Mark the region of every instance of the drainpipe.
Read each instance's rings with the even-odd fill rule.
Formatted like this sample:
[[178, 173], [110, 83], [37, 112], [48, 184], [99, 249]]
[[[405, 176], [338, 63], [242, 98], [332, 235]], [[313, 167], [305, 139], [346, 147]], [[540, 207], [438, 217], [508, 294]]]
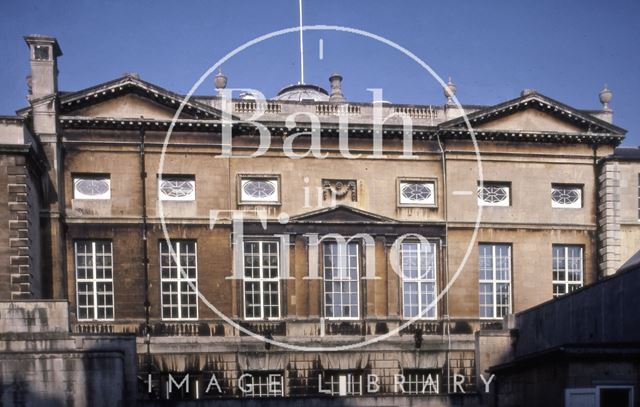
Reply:
[[595, 260], [594, 268], [596, 271], [596, 281], [603, 277], [604, 277], [604, 270], [600, 270], [600, 261], [601, 257], [600, 252], [600, 241], [599, 237], [601, 228], [598, 215], [600, 203], [599, 190], [600, 187], [599, 182], [599, 166], [597, 154], [598, 146], [594, 142], [593, 149], [594, 186], [594, 218], [596, 225], [596, 230], [594, 240], [595, 255], [591, 257]]
[[[449, 278], [448, 255], [448, 235], [447, 200], [447, 180], [446, 161], [445, 152], [442, 145], [439, 134], [437, 134], [437, 140], [441, 155], [441, 163], [443, 175], [443, 211], [443, 215], [445, 223], [445, 237], [443, 245], [444, 257], [445, 261], [443, 262], [445, 278], [448, 285]], [[445, 307], [447, 314], [447, 318], [449, 311], [449, 298], [448, 293], [445, 296]]]
[[[441, 155], [441, 161], [443, 177], [443, 215], [445, 223], [445, 237], [443, 246], [444, 256], [444, 260], [443, 265], [446, 284], [449, 282], [449, 269], [448, 246], [448, 232], [447, 187], [446, 155], [438, 133], [436, 136]], [[443, 316], [445, 320], [443, 324], [443, 341], [444, 343], [445, 327], [446, 325], [447, 346], [446, 355], [447, 377], [447, 390], [450, 394], [450, 354], [451, 342], [450, 327], [449, 304], [449, 293], [445, 293], [445, 306], [447, 314]]]
[[144, 269], [144, 291], [145, 325], [143, 333], [145, 337], [147, 360], [147, 373], [151, 375], [151, 366], [150, 343], [151, 336], [150, 315], [149, 282], [149, 269], [148, 246], [148, 242], [147, 238], [148, 234], [146, 191], [146, 179], [145, 140], [145, 135], [144, 122], [140, 127], [140, 144], [139, 148], [140, 154], [140, 168], [141, 190], [142, 216], [142, 257]]

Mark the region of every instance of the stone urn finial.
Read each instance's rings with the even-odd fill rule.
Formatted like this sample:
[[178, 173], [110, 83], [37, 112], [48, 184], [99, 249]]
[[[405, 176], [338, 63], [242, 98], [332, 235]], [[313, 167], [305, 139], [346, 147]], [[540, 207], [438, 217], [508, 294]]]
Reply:
[[600, 101], [603, 105], [603, 110], [607, 111], [611, 110], [609, 106], [609, 102], [611, 101], [613, 95], [612, 91], [608, 89], [607, 84], [605, 84], [603, 89], [599, 92], [599, 99]]
[[455, 105], [455, 103], [453, 100], [453, 96], [455, 95], [457, 88], [455, 84], [452, 81], [451, 77], [450, 76], [448, 82], [446, 85], [444, 89], [444, 94], [447, 99], [447, 105]]
[[218, 91], [220, 93], [222, 89], [226, 88], [227, 82], [227, 78], [222, 72], [220, 68], [218, 74], [215, 75], [214, 80], [215, 87]]
[[329, 81], [331, 85], [331, 91], [329, 99], [330, 102], [334, 102], [339, 103], [346, 102], [346, 98], [342, 92], [342, 83], [343, 77], [339, 74], [335, 73], [330, 76]]

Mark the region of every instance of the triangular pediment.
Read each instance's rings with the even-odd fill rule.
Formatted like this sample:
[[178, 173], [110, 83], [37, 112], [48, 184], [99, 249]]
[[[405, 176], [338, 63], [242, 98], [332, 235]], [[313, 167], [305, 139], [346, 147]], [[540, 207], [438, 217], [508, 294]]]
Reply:
[[292, 217], [289, 222], [296, 223], [381, 223], [391, 223], [395, 222], [393, 219], [352, 207], [343, 205], [320, 209]]
[[564, 133], [581, 132], [585, 129], [573, 123], [562, 120], [552, 115], [531, 107], [524, 110], [513, 112], [504, 116], [475, 125], [474, 128], [479, 129], [513, 131], [538, 132], [560, 132]]
[[[518, 98], [493, 106], [481, 109], [470, 114], [467, 116], [472, 128], [491, 131], [553, 133], [606, 133], [618, 135], [624, 135], [626, 131], [587, 112], [570, 107], [536, 92], [530, 92]], [[459, 117], [441, 125], [442, 128], [467, 128], [464, 118]]]
[[[183, 101], [184, 97], [157, 86], [141, 80], [134, 76], [128, 75], [122, 78], [76, 92], [64, 93], [60, 99], [60, 113], [65, 116], [73, 116], [89, 118], [138, 118], [165, 120], [171, 120]], [[191, 99], [184, 106], [179, 116], [183, 119], [218, 119], [222, 116], [218, 110]]]
[[[79, 116], [89, 118], [143, 118], [161, 120], [172, 120], [175, 114], [176, 110], [154, 102], [148, 99], [132, 93], [113, 98], [65, 113], [66, 116]], [[193, 116], [182, 113], [179, 118], [191, 119]]]

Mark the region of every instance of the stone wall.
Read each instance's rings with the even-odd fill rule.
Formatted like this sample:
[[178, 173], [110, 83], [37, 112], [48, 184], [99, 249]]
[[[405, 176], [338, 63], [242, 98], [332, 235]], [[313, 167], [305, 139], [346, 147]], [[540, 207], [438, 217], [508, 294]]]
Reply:
[[620, 174], [620, 186], [619, 190], [620, 204], [620, 239], [621, 245], [620, 250], [622, 265], [640, 249], [640, 159], [637, 160], [620, 161], [618, 166]]
[[36, 302], [16, 302], [4, 301], [0, 302], [0, 335], [4, 336], [11, 335], [29, 333], [67, 333], [69, 324], [68, 311], [68, 306], [66, 302], [56, 301], [44, 301], [40, 300]]
[[41, 174], [45, 165], [39, 149], [39, 143], [31, 134], [21, 118], [0, 118], [0, 256], [0, 300], [19, 300], [35, 298], [42, 298], [44, 294], [40, 258], [41, 237], [40, 224], [41, 190], [44, 183]]

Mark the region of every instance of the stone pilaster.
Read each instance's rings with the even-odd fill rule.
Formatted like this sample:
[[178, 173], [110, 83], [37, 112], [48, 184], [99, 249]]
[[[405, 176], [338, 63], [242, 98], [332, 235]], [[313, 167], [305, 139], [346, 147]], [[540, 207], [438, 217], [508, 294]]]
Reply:
[[621, 253], [620, 210], [620, 173], [617, 162], [608, 162], [602, 166], [598, 181], [599, 185], [598, 224], [599, 256], [599, 267], [601, 272], [601, 276], [608, 276], [614, 274], [621, 264]]
[[7, 194], [9, 242], [9, 264], [11, 284], [11, 290], [10, 295], [12, 300], [23, 299], [29, 299], [33, 297], [32, 280], [33, 272], [31, 268], [33, 260], [30, 249], [32, 243], [29, 234], [29, 212], [33, 210], [28, 199], [29, 188], [28, 181], [28, 171], [25, 157], [16, 155], [9, 158], [6, 169], [7, 173]]

